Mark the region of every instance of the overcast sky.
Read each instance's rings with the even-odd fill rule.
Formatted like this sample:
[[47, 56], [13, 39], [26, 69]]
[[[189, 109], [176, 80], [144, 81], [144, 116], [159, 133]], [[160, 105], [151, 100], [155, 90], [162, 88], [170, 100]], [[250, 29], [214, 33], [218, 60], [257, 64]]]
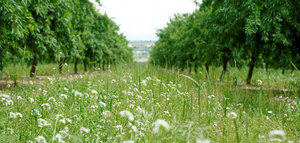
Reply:
[[163, 28], [172, 16], [176, 13], [190, 13], [194, 11], [196, 7], [193, 0], [101, 0], [102, 6], [100, 9], [101, 13], [106, 12], [120, 27], [120, 32], [124, 33], [128, 40], [157, 40], [156, 33], [157, 30]]

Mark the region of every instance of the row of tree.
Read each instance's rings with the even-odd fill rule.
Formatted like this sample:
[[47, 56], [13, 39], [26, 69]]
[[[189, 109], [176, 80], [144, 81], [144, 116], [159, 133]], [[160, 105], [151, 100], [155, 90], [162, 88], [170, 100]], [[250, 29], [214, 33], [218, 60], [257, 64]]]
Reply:
[[[89, 66], [99, 66], [104, 69], [111, 64], [115, 64], [119, 62], [128, 62], [133, 60], [132, 49], [128, 46], [128, 42], [123, 34], [119, 34], [119, 26], [105, 14], [100, 14], [89, 0], [1, 0], [0, 5], [0, 74], [5, 64], [23, 61], [30, 63], [32, 66], [30, 74], [31, 78], [35, 75], [36, 67], [38, 62], [48, 63], [53, 62], [59, 63], [59, 72], [62, 73], [63, 63], [67, 62], [71, 62], [75, 63], [74, 70], [76, 74], [78, 70], [77, 66], [79, 62], [84, 63], [85, 72]], [[100, 0], [96, 1], [100, 4]]]
[[249, 65], [249, 71], [246, 83], [250, 83], [253, 71], [255, 66], [265, 67], [267, 71], [270, 68], [279, 68], [283, 69], [283, 74], [286, 69], [293, 69], [299, 67], [300, 63], [300, 47], [299, 43], [300, 35], [300, 9], [300, 1], [292, 0], [268, 0], [264, 1], [258, 0], [203, 0], [201, 4], [197, 3], [198, 9], [191, 14], [175, 15], [175, 18], [171, 19], [165, 28], [160, 30], [157, 34], [159, 38], [152, 52], [151, 62], [157, 65], [166, 66], [175, 66], [182, 69], [186, 68], [195, 69], [196, 72], [199, 67], [205, 66], [209, 73], [209, 66], [223, 66], [223, 71], [220, 78], [221, 80], [227, 69], [229, 63], [238, 67]]

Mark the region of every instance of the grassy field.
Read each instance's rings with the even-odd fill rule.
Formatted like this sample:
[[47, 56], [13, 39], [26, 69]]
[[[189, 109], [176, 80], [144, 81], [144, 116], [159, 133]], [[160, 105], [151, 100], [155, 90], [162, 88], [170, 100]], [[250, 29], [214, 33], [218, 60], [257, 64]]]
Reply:
[[[271, 70], [267, 73], [262, 69], [256, 69], [251, 86], [243, 84], [247, 73], [247, 69], [240, 69], [230, 68], [230, 73], [227, 73], [223, 82], [218, 81], [221, 68], [212, 69], [209, 78], [203, 70], [197, 74], [190, 74], [186, 71], [180, 72], [174, 69], [168, 70], [146, 64], [136, 64], [132, 65], [120, 65], [103, 72], [97, 71], [75, 75], [67, 74], [63, 76], [57, 75], [56, 65], [48, 65], [40, 66], [37, 73], [48, 75], [48, 79], [40, 80], [34, 78], [28, 79], [30, 84], [0, 91], [0, 142], [41, 142], [45, 141], [50, 142], [164, 142], [199, 142], [274, 142], [278, 141], [289, 142], [300, 142], [300, 128], [299, 89], [300, 71], [288, 72], [283, 76], [279, 70]], [[17, 67], [6, 68], [5, 73], [15, 72], [20, 75], [28, 74], [29, 69]], [[64, 73], [72, 72], [72, 65], [68, 65]]]

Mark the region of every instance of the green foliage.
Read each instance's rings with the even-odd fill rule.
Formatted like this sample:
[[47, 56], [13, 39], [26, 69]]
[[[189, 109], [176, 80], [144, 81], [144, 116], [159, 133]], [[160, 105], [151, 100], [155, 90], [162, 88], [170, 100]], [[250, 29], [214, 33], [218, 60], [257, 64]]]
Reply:
[[167, 27], [161, 30], [157, 34], [159, 38], [152, 52], [151, 62], [158, 65], [165, 66], [173, 66], [181, 68], [193, 68], [196, 70], [203, 65], [207, 67], [211, 65], [216, 66], [222, 65], [225, 74], [228, 64], [233, 64], [239, 67], [250, 63], [250, 67], [247, 82], [250, 83], [254, 66], [264, 66], [273, 68], [292, 69], [294, 62], [297, 68], [300, 64], [299, 59], [299, 44], [300, 34], [299, 12], [296, 8], [300, 6], [300, 3], [292, 0], [286, 1], [274, 0], [276, 1], [256, 1], [250, 0], [244, 1], [224, 0], [226, 1], [210, 0], [204, 0], [192, 14], [177, 15], [168, 23]]
[[107, 16], [99, 13], [91, 2], [87, 0], [51, 0], [39, 1], [33, 0], [29, 1], [19, 0], [15, 1], [5, 0], [0, 2], [0, 30], [1, 34], [0, 49], [0, 74], [4, 66], [4, 60], [6, 63], [19, 62], [23, 62], [32, 63], [32, 72], [35, 72], [35, 67], [38, 62], [48, 63], [53, 62], [57, 62], [61, 65], [63, 63], [76, 61], [76, 65], [81, 60], [93, 62], [95, 64], [105, 63], [106, 65], [113, 64], [120, 62], [128, 62], [132, 61], [132, 57], [131, 50], [128, 46], [128, 42], [124, 36], [118, 33], [119, 27]]

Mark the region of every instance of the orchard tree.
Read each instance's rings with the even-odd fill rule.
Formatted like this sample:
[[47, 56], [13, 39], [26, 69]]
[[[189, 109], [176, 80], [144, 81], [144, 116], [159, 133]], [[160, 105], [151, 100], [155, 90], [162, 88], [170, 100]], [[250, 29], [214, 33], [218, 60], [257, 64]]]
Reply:
[[2, 72], [5, 62], [4, 60], [7, 53], [8, 52], [14, 53], [18, 53], [24, 49], [20, 47], [20, 43], [24, 42], [24, 39], [29, 32], [29, 30], [33, 29], [34, 27], [32, 17], [31, 19], [30, 14], [27, 10], [26, 7], [26, 3], [25, 3], [21, 0], [17, 0], [13, 1], [9, 0], [1, 0], [0, 3], [0, 57], [0, 74], [1, 76]]

